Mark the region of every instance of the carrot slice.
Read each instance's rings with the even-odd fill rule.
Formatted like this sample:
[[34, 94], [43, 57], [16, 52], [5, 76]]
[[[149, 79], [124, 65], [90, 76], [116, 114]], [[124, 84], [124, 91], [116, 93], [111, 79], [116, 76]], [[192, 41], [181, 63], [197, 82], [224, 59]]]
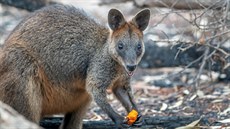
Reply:
[[138, 116], [138, 112], [135, 110], [133, 110], [130, 112], [129, 113], [126, 117], [127, 121], [128, 124], [131, 125], [136, 121]]

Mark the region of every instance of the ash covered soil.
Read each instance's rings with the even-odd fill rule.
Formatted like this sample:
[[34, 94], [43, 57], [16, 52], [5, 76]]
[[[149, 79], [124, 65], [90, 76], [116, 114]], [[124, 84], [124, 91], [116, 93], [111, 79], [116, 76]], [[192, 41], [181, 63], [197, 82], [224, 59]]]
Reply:
[[[190, 68], [185, 70], [181, 67], [164, 67], [162, 68], [154, 68], [148, 69], [138, 68], [133, 76], [132, 83], [133, 90], [134, 96], [140, 111], [145, 116], [190, 116], [197, 115], [201, 117], [206, 121], [199, 125], [198, 126], [205, 128], [212, 128], [230, 127], [230, 85], [229, 81], [223, 81], [219, 80], [218, 76], [219, 76], [217, 72], [204, 71], [200, 77], [200, 84], [198, 87], [194, 87], [195, 81], [196, 76], [199, 70]], [[28, 14], [26, 11], [0, 5], [0, 44], [2, 44], [7, 36], [18, 23], [22, 18]], [[109, 119], [105, 113], [93, 102], [90, 107], [85, 117], [86, 120], [100, 120]], [[112, 94], [110, 89], [108, 89], [108, 101], [117, 112], [125, 117], [127, 114], [122, 106], [118, 101]], [[105, 9], [99, 9], [97, 14], [91, 13], [94, 15], [98, 15], [98, 17], [107, 16], [106, 12], [111, 6], [102, 7]], [[133, 11], [133, 7], [128, 3], [122, 6], [113, 5], [118, 8], [130, 7]], [[92, 8], [85, 3], [83, 3], [85, 8], [95, 10], [96, 7]], [[134, 13], [131, 11], [128, 11], [124, 14]], [[102, 18], [101, 22], [105, 22], [106, 20]]]
[[[183, 69], [176, 67], [171, 68], [147, 69], [138, 68], [138, 69], [133, 77], [132, 84], [134, 96], [139, 108], [141, 112], [144, 116], [199, 116], [204, 120], [200, 126], [208, 128], [215, 127], [230, 127], [229, 121], [230, 115], [230, 84], [227, 82], [218, 82], [218, 80], [213, 80], [206, 75], [204, 73], [201, 78], [201, 83], [199, 87], [197, 87], [195, 91], [192, 83], [194, 75], [198, 72], [196, 69], [187, 69], [182, 75], [177, 73]], [[99, 107], [98, 108], [94, 102], [87, 114], [86, 119], [97, 120], [108, 119], [108, 118]], [[112, 94], [110, 90], [108, 90], [108, 98], [110, 103], [118, 112], [124, 116], [128, 115], [127, 114], [122, 106], [116, 99]], [[228, 122], [221, 122], [225, 120]]]

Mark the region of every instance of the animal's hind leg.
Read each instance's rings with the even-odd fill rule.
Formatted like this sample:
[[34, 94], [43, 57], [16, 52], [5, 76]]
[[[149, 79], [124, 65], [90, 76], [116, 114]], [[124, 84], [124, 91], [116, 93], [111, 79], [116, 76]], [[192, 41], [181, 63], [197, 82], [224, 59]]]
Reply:
[[31, 112], [29, 113], [28, 118], [29, 119], [37, 123], [39, 123], [40, 119], [41, 119], [42, 105], [42, 100], [43, 96], [42, 98], [40, 83], [36, 82], [36, 80], [34, 78], [30, 77], [28, 83], [27, 82], [28, 86], [25, 88], [29, 88], [25, 91], [28, 91], [27, 95], [28, 97], [28, 104], [29, 104], [28, 108], [29, 108]]
[[41, 93], [39, 88], [37, 84], [36, 86], [35, 80], [31, 77], [27, 78], [23, 78], [23, 77], [19, 75], [17, 77], [13, 75], [1, 83], [1, 86], [4, 86], [4, 95], [3, 102], [9, 105], [13, 108], [19, 113], [23, 115], [29, 120], [34, 122], [37, 123], [40, 121], [41, 113]]
[[79, 103], [79, 107], [74, 111], [66, 114], [62, 125], [61, 124], [61, 129], [82, 129], [82, 124], [83, 118], [87, 110], [90, 103], [91, 99], [87, 94], [86, 96], [79, 98], [82, 99], [84, 98], [84, 100]]
[[40, 119], [41, 113], [42, 97], [41, 86], [39, 83], [40, 81], [38, 75], [38, 63], [36, 62], [36, 58], [34, 58], [32, 53], [23, 46], [23, 41], [22, 43], [11, 45], [7, 47], [4, 48], [4, 51], [1, 51], [0, 58], [0, 93], [1, 93], [5, 94], [0, 96], [3, 102], [9, 105], [15, 109], [18, 112], [23, 115], [28, 119], [34, 122], [38, 123]]

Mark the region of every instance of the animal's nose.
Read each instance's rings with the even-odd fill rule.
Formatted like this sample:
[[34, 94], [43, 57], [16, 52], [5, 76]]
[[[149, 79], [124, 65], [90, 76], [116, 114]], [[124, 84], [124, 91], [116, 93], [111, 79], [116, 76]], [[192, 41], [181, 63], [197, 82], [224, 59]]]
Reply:
[[128, 65], [126, 66], [129, 71], [134, 71], [136, 67], [136, 65]]

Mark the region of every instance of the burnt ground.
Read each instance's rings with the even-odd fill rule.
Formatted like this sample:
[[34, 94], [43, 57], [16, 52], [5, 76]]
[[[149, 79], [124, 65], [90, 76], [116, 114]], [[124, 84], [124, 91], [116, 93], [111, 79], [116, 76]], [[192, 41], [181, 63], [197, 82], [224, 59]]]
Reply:
[[[132, 85], [135, 98], [139, 108], [143, 115], [152, 117], [161, 116], [199, 116], [202, 120], [201, 124], [196, 127], [209, 128], [213, 128], [230, 127], [229, 119], [230, 117], [230, 84], [227, 82], [220, 82], [214, 79], [213, 80], [204, 74], [201, 77], [201, 83], [199, 87], [197, 87], [195, 91], [192, 83], [194, 76], [199, 71], [195, 69], [188, 69], [183, 73], [179, 75], [178, 72], [182, 68], [170, 68], [148, 69], [143, 69], [139, 68], [136, 72], [133, 78]], [[86, 115], [86, 119], [91, 120], [98, 120], [109, 119], [98, 106], [94, 102]], [[108, 90], [108, 98], [113, 107], [121, 114], [126, 117], [126, 113], [121, 105], [112, 94], [110, 90]]]
[[[161, 68], [156, 68], [146, 69], [138, 68], [135, 73], [132, 80], [132, 84], [134, 96], [140, 110], [143, 116], [155, 117], [162, 116], [170, 117], [183, 116], [199, 116], [198, 119], [202, 118], [200, 122], [196, 127], [207, 128], [230, 128], [230, 82], [225, 80], [226, 81], [219, 80], [219, 73], [207, 71], [204, 71], [200, 77], [200, 85], [194, 89], [194, 79], [199, 71], [196, 69], [189, 69], [183, 70], [182, 67], [163, 67]], [[11, 31], [20, 20], [24, 16], [28, 14], [28, 12], [22, 10], [18, 11], [17, 9], [3, 6], [0, 5], [0, 43], [4, 43], [4, 40]], [[85, 120], [90, 120], [97, 121], [102, 120], [109, 119], [105, 113], [94, 103], [92, 103], [86, 115]], [[108, 98], [109, 102], [116, 111], [123, 116], [126, 116], [127, 114], [124, 109], [121, 105], [112, 94], [110, 90], [108, 90]], [[100, 6], [99, 12], [104, 14], [108, 11], [103, 11]], [[109, 5], [114, 7], [123, 9], [123, 6], [119, 6]], [[90, 8], [92, 7], [87, 5], [86, 8]], [[107, 10], [112, 7], [105, 7]], [[181, 74], [180, 71], [184, 71]]]
[[[201, 75], [199, 87], [194, 88], [194, 78], [196, 77], [198, 70], [196, 69], [188, 69], [184, 70], [179, 67], [164, 67], [166, 68], [144, 69], [138, 68], [135, 73], [132, 80], [132, 85], [134, 96], [140, 111], [144, 118], [143, 126], [140, 128], [147, 129], [155, 128], [160, 129], [173, 129], [177, 127], [187, 126], [189, 123], [196, 122], [198, 123], [191, 126], [183, 129], [230, 129], [230, 83], [218, 80], [218, 73], [206, 71]], [[93, 101], [84, 119], [84, 128], [89, 129], [99, 129], [103, 128], [110, 129], [115, 128], [108, 117]], [[108, 101], [114, 109], [116, 111], [123, 116], [127, 115], [126, 111], [112, 93], [110, 89], [108, 89]], [[42, 125], [48, 129], [53, 129], [58, 127], [62, 120], [59, 115], [52, 118], [49, 117]], [[156, 122], [148, 123], [147, 120]]]

